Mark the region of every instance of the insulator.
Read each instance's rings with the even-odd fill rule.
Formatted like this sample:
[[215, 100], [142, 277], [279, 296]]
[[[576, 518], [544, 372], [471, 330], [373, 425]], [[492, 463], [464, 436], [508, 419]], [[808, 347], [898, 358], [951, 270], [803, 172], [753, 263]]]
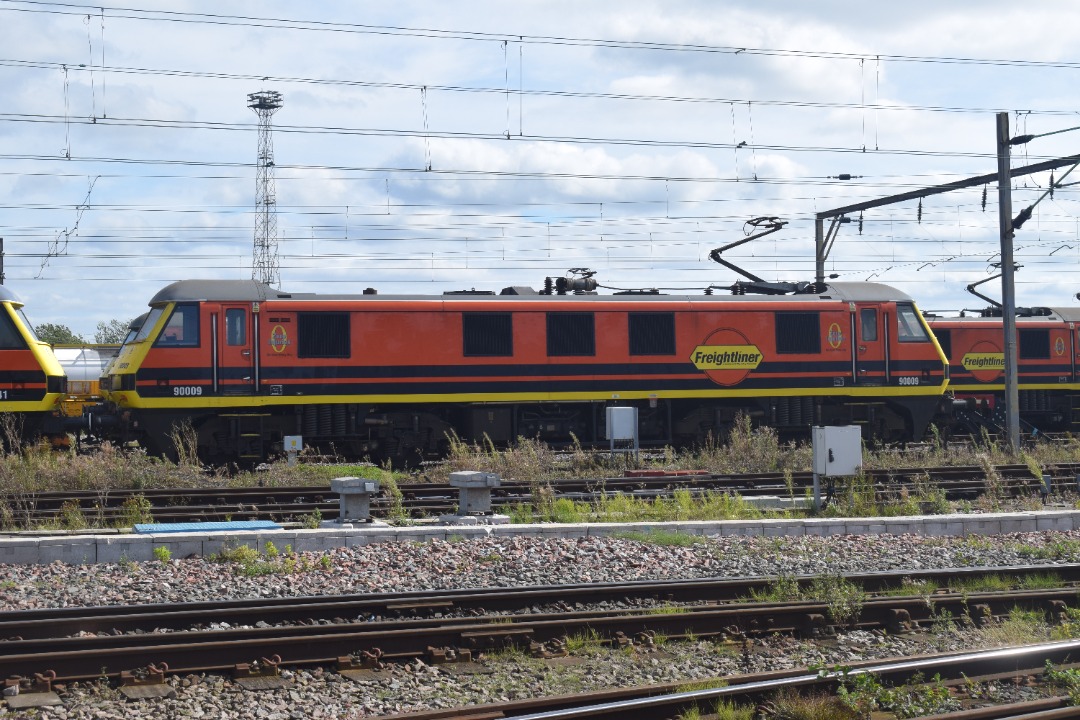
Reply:
[[564, 278], [566, 290], [571, 290], [575, 292], [586, 292], [595, 290], [597, 286], [596, 279], [589, 277], [579, 277], [575, 278]]

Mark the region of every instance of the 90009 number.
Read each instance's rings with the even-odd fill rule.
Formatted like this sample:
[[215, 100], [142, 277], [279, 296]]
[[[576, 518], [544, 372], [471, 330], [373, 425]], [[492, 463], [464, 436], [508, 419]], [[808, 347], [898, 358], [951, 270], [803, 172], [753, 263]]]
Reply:
[[202, 387], [198, 386], [177, 386], [173, 387], [173, 396], [202, 396]]
[[920, 378], [916, 376], [912, 376], [908, 377], [901, 377], [898, 379], [899, 385], [916, 386], [920, 384]]

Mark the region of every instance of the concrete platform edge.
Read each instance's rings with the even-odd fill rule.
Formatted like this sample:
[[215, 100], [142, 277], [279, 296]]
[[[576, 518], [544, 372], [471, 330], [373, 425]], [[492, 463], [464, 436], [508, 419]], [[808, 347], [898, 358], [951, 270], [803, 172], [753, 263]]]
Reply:
[[325, 552], [336, 548], [387, 542], [467, 541], [480, 538], [521, 535], [539, 538], [578, 538], [662, 532], [719, 536], [824, 536], [902, 534], [933, 536], [955, 536], [1048, 531], [1080, 530], [1080, 510], [1059, 511], [873, 518], [819, 518], [804, 520], [704, 521], [616, 523], [451, 526], [427, 525], [268, 530], [200, 533], [125, 534], [107, 530], [99, 534], [22, 535], [14, 534], [0, 536], [0, 564], [46, 564], [58, 561], [73, 564], [139, 562], [154, 561], [156, 548], [166, 548], [170, 558], [207, 557], [242, 544], [262, 551], [271, 542], [279, 552], [290, 546], [296, 552]]

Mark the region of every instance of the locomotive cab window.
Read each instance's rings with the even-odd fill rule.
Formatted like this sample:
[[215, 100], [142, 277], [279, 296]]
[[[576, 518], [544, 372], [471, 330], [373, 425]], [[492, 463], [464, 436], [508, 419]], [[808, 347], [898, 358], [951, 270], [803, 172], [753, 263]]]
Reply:
[[513, 355], [512, 314], [508, 313], [462, 313], [463, 353], [464, 357], [509, 357]]
[[25, 349], [27, 345], [24, 339], [19, 332], [14, 322], [4, 309], [3, 306], [0, 306], [0, 349]]
[[1019, 334], [1019, 359], [1050, 359], [1050, 344], [1049, 329], [1020, 329]]
[[145, 316], [145, 319], [133, 340], [135, 342], [146, 340], [156, 325], [163, 312], [163, 308], [155, 307]]
[[897, 321], [898, 341], [903, 342], [929, 342], [930, 338], [911, 304], [897, 303]]
[[864, 308], [860, 310], [861, 338], [864, 341], [877, 341], [878, 337], [878, 318], [876, 308]]
[[629, 347], [630, 356], [645, 355], [675, 355], [675, 326], [673, 313], [632, 313], [628, 313]]
[[225, 313], [226, 333], [226, 341], [228, 346], [241, 346], [247, 344], [246, 319], [246, 310], [239, 308], [227, 308]]
[[31, 340], [41, 342], [34, 327], [26, 317], [21, 307], [16, 308], [12, 307], [13, 310], [16, 316], [20, 319], [25, 330]]
[[777, 312], [775, 316], [776, 340], [777, 354], [815, 354], [820, 353], [820, 315], [816, 312]]
[[165, 326], [154, 344], [159, 347], [196, 347], [199, 343], [199, 306], [195, 304], [176, 305]]
[[341, 312], [299, 312], [297, 316], [297, 333], [298, 339], [297, 358], [349, 358], [351, 349], [349, 314]]
[[595, 356], [595, 322], [593, 313], [554, 312], [547, 314], [547, 353], [549, 357], [564, 356]]

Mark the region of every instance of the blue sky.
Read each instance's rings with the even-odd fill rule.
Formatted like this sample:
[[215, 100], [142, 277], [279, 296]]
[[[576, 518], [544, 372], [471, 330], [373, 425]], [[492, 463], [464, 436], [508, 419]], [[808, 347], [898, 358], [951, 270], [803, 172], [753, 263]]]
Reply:
[[[1078, 125], [1080, 56], [1065, 28], [1080, 26], [1080, 6], [1067, 2], [846, 3], [673, 1], [561, 2], [142, 2], [139, 7], [0, 1], [0, 237], [4, 237], [6, 285], [24, 298], [31, 321], [63, 323], [89, 338], [98, 322], [137, 316], [160, 286], [183, 278], [251, 278], [258, 126], [246, 96], [261, 89], [282, 92], [285, 104], [273, 117], [280, 285], [292, 291], [410, 293], [541, 284], [573, 267], [590, 267], [609, 288], [655, 287], [698, 294], [708, 285], [728, 285], [738, 277], [708, 258], [709, 250], [743, 238], [747, 219], [773, 215], [789, 221], [784, 230], [724, 254], [765, 279], [810, 280], [813, 274], [813, 220], [815, 212], [995, 171], [995, 112], [1009, 111], [1013, 133], [1042, 134]], [[989, 186], [984, 209], [982, 187], [872, 211], [842, 229], [826, 269], [844, 279], [884, 281], [913, 295], [924, 309], [945, 310], [983, 305], [963, 289], [993, 272], [998, 250], [997, 187]], [[1024, 305], [1074, 305], [1080, 286], [1080, 211], [1074, 189], [1065, 186], [1043, 201], [1016, 237], [1017, 302]], [[1014, 150], [1014, 167], [1080, 152], [1080, 133], [1061, 133]], [[1014, 210], [1034, 202], [1051, 180], [1045, 173], [1014, 181]], [[997, 297], [996, 282], [979, 289]]]

